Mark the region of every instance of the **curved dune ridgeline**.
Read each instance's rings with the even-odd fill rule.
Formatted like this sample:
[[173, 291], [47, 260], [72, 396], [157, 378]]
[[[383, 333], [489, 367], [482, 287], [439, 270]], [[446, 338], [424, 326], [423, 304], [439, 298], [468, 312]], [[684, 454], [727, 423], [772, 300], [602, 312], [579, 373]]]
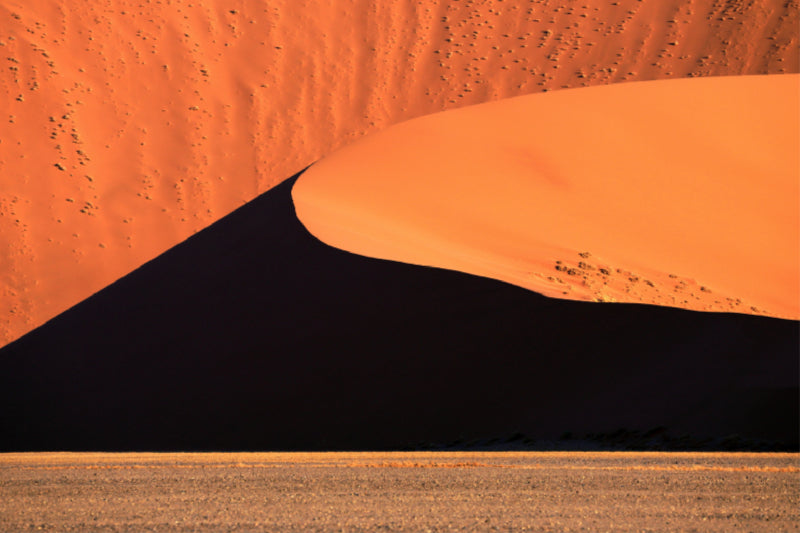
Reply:
[[553, 297], [581, 300], [656, 304], [695, 310], [758, 314], [798, 320], [800, 310], [800, 75], [778, 75], [649, 81], [525, 96], [418, 118], [363, 139], [327, 157], [304, 173], [293, 192], [298, 215], [311, 233], [332, 246], [373, 257], [447, 268], [503, 280]]
[[594, 305], [544, 297], [513, 285], [461, 273], [363, 257], [328, 246], [309, 234], [295, 215], [290, 180], [276, 187], [0, 351], [0, 450], [281, 450], [388, 449], [526, 434], [543, 447], [565, 433], [639, 436], [622, 444], [640, 446], [645, 435], [650, 447], [698, 448], [798, 449], [798, 322], [730, 313], [699, 313], [652, 305]]
[[12, 340], [76, 303], [328, 153], [360, 137], [406, 119], [456, 107], [542, 91], [636, 80], [798, 71], [797, 1], [761, 0], [753, 2], [622, 0], [617, 2], [405, 1], [390, 2], [125, 0], [0, 0], [0, 263], [0, 345]]

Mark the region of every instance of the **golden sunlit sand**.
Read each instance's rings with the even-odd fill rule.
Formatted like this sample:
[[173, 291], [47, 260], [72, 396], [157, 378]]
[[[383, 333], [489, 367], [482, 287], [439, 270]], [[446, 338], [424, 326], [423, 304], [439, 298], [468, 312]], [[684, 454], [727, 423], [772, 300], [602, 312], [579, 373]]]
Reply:
[[760, 314], [797, 320], [800, 316], [800, 138], [800, 75], [691, 79], [629, 83], [520, 97], [419, 118], [356, 142], [317, 163], [300, 178], [292, 191], [299, 217], [311, 233], [332, 246], [368, 256], [452, 269], [502, 280], [552, 297], [591, 301], [644, 303], [696, 310]]
[[18, 338], [335, 149], [402, 120], [457, 107], [531, 93], [638, 80], [798, 71], [797, 3], [774, 0], [726, 3], [709, 0], [678, 2], [623, 0], [616, 2], [402, 1], [381, 3], [353, 0], [343, 2], [271, 0], [267, 2], [174, 0], [169, 2], [33, 0], [0, 0], [0, 268], [0, 346]]

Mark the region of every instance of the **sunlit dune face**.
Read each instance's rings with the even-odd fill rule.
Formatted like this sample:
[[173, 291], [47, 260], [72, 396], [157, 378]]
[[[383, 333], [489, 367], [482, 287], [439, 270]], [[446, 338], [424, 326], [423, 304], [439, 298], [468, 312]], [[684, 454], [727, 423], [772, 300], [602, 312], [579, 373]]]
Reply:
[[453, 269], [506, 281], [554, 297], [587, 301], [644, 303], [707, 311], [725, 311], [797, 319], [800, 272], [800, 184], [798, 75], [783, 75], [644, 82], [521, 97], [416, 119], [362, 140], [324, 159], [300, 178], [293, 192], [299, 218], [314, 235], [332, 245], [369, 256]]
[[170, 2], [33, 0], [0, 0], [0, 298], [0, 346], [37, 326], [333, 150], [398, 121], [451, 108], [530, 93], [635, 80], [798, 71], [797, 7], [778, 0], [761, 0], [746, 6], [711, 2], [536, 2], [362, 1], [330, 2], [174, 0]]

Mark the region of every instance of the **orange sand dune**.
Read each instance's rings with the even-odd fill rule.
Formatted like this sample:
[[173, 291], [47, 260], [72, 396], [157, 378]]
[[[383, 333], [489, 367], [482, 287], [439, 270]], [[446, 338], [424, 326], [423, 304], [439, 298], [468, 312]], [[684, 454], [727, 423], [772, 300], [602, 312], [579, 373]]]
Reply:
[[37, 326], [338, 147], [387, 125], [431, 112], [544, 90], [656, 78], [798, 71], [797, 2], [778, 0], [726, 3], [715, 0], [590, 2], [539, 0], [527, 2], [406, 0], [391, 2], [346, 1], [142, 0], [0, 0], [0, 239], [0, 346]]
[[328, 244], [364, 255], [435, 266], [496, 278], [554, 297], [579, 300], [640, 302], [705, 311], [728, 311], [800, 319], [800, 135], [800, 75], [728, 77], [642, 82], [525, 96], [422, 117], [361, 140], [324, 159], [300, 178], [292, 191], [299, 218], [313, 234]]

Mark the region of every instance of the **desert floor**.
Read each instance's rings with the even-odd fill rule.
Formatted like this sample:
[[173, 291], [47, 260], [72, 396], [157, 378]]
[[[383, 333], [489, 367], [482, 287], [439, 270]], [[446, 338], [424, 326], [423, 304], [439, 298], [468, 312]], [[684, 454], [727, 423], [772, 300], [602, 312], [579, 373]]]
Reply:
[[0, 528], [4, 531], [54, 530], [63, 531], [368, 531], [391, 530], [424, 531], [476, 530], [487, 531], [795, 531], [800, 523], [800, 459], [797, 454], [566, 452], [432, 452], [352, 453], [107, 454], [93, 453], [0, 454]]

